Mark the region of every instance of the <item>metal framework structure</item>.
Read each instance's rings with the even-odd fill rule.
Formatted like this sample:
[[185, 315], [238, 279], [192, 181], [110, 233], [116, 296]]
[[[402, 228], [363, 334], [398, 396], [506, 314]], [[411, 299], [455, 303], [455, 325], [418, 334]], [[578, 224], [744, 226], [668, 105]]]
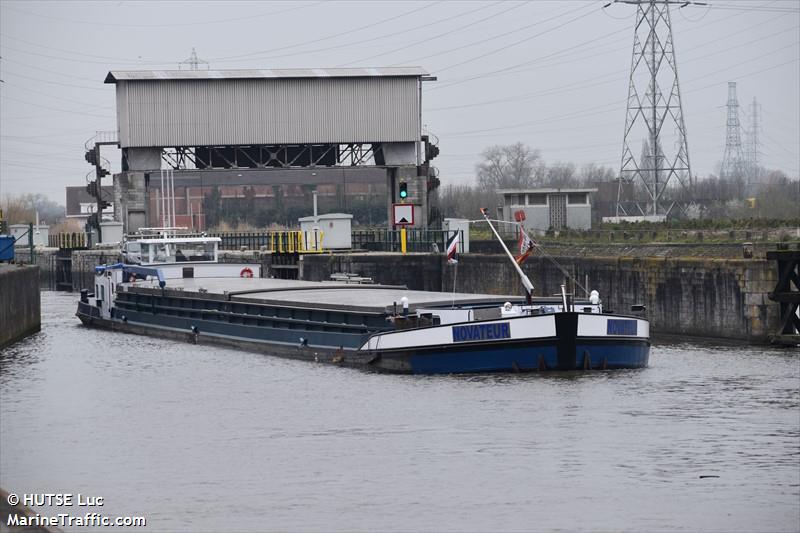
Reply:
[[183, 147], [170, 147], [162, 150], [162, 160], [173, 170], [222, 168], [284, 168], [326, 166], [359, 166], [369, 164], [381, 165], [383, 161], [383, 152], [381, 143], [319, 144], [231, 146]]
[[778, 275], [778, 281], [773, 292], [769, 294], [769, 299], [780, 304], [780, 323], [779, 330], [771, 342], [788, 346], [797, 346], [800, 342], [800, 251], [779, 250], [766, 252], [767, 259], [771, 261], [777, 261]]
[[721, 169], [720, 174], [720, 178], [724, 180], [742, 179], [746, 179], [746, 163], [742, 145], [741, 126], [739, 114], [739, 107], [736, 88], [736, 82], [728, 82], [728, 91], [726, 129], [726, 140]]
[[760, 181], [761, 176], [759, 156], [760, 156], [760, 147], [759, 136], [760, 128], [759, 105], [755, 96], [750, 107], [751, 129], [748, 131], [746, 160], [747, 164], [747, 195], [750, 196], [754, 191], [754, 189]]
[[182, 65], [188, 65], [189, 69], [193, 71], [199, 70], [200, 64], [205, 65], [205, 69], [208, 70], [209, 68], [209, 62], [198, 58], [194, 47], [192, 47], [190, 57], [183, 61], [178, 64], [180, 70]]
[[[630, 75], [616, 212], [617, 216], [653, 216], [668, 215], [676, 205], [684, 209], [691, 201], [691, 170], [686, 130], [682, 107], [670, 12], [671, 5], [683, 6], [701, 3], [672, 0], [615, 0], [615, 2], [635, 5], [637, 10]], [[668, 199], [667, 188], [676, 180], [684, 190], [683, 200]], [[633, 150], [646, 138], [648, 149], [638, 161]]]

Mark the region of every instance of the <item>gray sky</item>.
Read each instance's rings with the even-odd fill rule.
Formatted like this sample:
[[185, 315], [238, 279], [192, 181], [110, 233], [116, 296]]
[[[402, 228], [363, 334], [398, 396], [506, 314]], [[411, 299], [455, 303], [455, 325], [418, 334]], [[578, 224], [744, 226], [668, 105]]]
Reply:
[[[0, 1], [0, 169], [0, 196], [40, 192], [63, 204], [65, 185], [82, 185], [92, 168], [83, 160], [83, 143], [98, 130], [115, 130], [114, 86], [101, 83], [109, 70], [172, 69], [189, 56], [192, 46], [212, 69], [419, 65], [439, 79], [425, 84], [422, 121], [440, 141], [441, 155], [435, 161], [444, 183], [472, 183], [479, 152], [486, 146], [520, 141], [540, 150], [545, 162], [600, 163], [618, 170], [622, 144], [635, 7], [615, 4], [603, 10], [604, 1], [461, 2], [457, 1], [388, 2], [134, 2]], [[761, 161], [767, 167], [780, 169], [796, 179], [800, 164], [800, 3], [796, 0], [761, 1], [710, 1], [713, 6], [673, 9], [672, 21], [693, 174], [703, 177], [715, 171], [724, 154], [727, 81], [737, 81], [742, 120], [746, 121], [753, 96], [761, 104]], [[118, 150], [103, 151], [115, 172], [119, 170]]]

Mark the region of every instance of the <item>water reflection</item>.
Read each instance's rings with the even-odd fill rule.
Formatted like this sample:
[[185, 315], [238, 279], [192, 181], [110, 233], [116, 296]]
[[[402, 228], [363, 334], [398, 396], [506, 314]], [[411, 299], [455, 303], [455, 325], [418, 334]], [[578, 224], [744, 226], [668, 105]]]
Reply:
[[44, 331], [0, 355], [0, 471], [4, 488], [23, 491], [92, 493], [106, 497], [105, 514], [146, 514], [153, 530], [182, 531], [253, 530], [428, 530], [777, 531], [798, 529], [800, 489], [800, 369], [797, 356], [784, 351], [742, 346], [682, 343], [653, 346], [650, 368], [640, 370], [457, 376], [394, 376], [275, 358], [257, 354], [86, 329], [77, 324], [72, 296], [44, 293]]

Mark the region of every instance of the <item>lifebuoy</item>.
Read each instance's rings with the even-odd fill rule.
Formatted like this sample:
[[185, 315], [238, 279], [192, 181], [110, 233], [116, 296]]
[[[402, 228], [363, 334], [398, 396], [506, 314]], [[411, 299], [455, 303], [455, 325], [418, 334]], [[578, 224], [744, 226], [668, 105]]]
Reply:
[[245, 278], [252, 278], [253, 276], [253, 271], [248, 267], [244, 267], [240, 272], [240, 277]]

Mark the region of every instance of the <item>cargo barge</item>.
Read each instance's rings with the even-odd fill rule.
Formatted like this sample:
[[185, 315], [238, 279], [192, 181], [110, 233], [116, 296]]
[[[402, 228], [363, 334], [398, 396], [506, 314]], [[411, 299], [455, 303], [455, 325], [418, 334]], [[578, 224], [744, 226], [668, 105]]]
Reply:
[[221, 344], [279, 356], [368, 368], [388, 372], [429, 374], [448, 373], [635, 368], [647, 366], [649, 353], [649, 322], [641, 317], [605, 313], [596, 291], [588, 299], [576, 300], [563, 293], [561, 297], [532, 298], [532, 286], [526, 297], [416, 291], [404, 287], [270, 279], [261, 278], [260, 265], [216, 264], [216, 244], [211, 239], [194, 245], [206, 249], [203, 261], [174, 261], [180, 238], [172, 237], [152, 244], [143, 256], [153, 258], [153, 246], [161, 246], [162, 262], [97, 266], [94, 292], [82, 291], [77, 314], [84, 325], [131, 333], [160, 336], [195, 343]]

